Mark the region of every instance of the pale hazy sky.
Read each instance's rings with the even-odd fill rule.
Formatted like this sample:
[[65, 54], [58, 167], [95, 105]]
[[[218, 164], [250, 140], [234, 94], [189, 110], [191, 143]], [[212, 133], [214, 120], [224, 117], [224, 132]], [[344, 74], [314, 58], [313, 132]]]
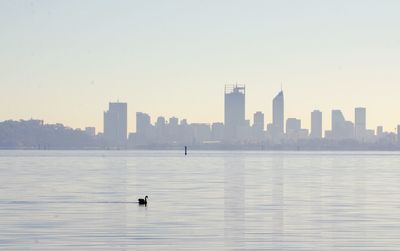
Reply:
[[61, 122], [72, 127], [94, 126], [102, 132], [103, 111], [107, 109], [109, 101], [121, 100], [128, 103], [129, 132], [134, 130], [136, 110], [149, 113], [154, 121], [158, 115], [175, 116], [194, 122], [223, 121], [223, 93], [225, 84], [246, 83], [246, 117], [250, 119], [255, 111], [264, 111], [268, 124], [272, 118], [272, 99], [279, 90], [282, 81], [285, 95], [285, 117], [299, 117], [304, 127], [309, 127], [310, 113], [314, 108], [323, 111], [324, 129], [330, 129], [330, 110], [342, 109], [347, 120], [353, 120], [354, 106], [367, 107], [367, 127], [374, 128], [379, 124], [391, 131], [400, 121], [400, 1], [293, 1], [217, 1], [192, 1], [188, 0], [174, 1], [26, 1], [0, 0], [0, 120], [37, 118], [49, 123]]

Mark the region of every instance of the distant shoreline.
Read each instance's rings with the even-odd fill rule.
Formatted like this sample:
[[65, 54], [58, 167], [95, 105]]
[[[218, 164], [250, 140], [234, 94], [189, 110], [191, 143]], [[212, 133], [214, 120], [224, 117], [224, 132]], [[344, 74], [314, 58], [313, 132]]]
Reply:
[[[400, 147], [374, 148], [293, 148], [289, 147], [275, 148], [264, 148], [264, 149], [253, 147], [243, 147], [221, 148], [192, 147], [188, 146], [188, 152], [193, 151], [224, 151], [228, 152], [245, 151], [270, 152], [283, 152], [287, 151], [292, 152], [307, 152], [312, 151], [317, 152], [330, 151], [334, 152], [347, 151], [363, 151], [382, 152], [389, 151], [393, 152], [400, 151]], [[127, 152], [132, 151], [180, 151], [184, 152], [184, 146], [180, 147], [163, 147], [141, 148], [91, 148], [59, 147], [50, 147], [45, 149], [31, 148], [27, 147], [9, 148], [11, 147], [4, 148], [0, 147], [0, 151], [66, 151], [122, 151], [120, 152], [127, 151]]]

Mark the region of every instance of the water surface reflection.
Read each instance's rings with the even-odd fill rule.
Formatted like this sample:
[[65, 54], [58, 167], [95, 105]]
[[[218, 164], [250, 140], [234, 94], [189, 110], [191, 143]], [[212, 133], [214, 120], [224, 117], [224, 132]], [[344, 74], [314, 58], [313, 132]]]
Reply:
[[[180, 152], [146, 151], [135, 152], [57, 151], [0, 151], [0, 250], [325, 250], [329, 251], [397, 250], [400, 245], [399, 226], [400, 157], [397, 153], [333, 152], [192, 152], [186, 157]], [[149, 195], [148, 207], [140, 207], [136, 202], [137, 198]]]
[[224, 232], [225, 247], [228, 249], [245, 249], [245, 233], [246, 229], [245, 214], [245, 207], [246, 203], [245, 198], [245, 159], [242, 157], [225, 157], [224, 162]]

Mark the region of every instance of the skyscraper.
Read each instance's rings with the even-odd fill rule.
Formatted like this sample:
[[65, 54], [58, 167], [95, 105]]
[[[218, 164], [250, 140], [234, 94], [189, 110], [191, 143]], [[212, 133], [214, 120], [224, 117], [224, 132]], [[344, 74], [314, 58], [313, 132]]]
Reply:
[[332, 131], [339, 131], [341, 130], [343, 125], [345, 121], [345, 119], [341, 111], [342, 110], [332, 110], [331, 125]]
[[229, 141], [236, 139], [239, 127], [244, 126], [245, 124], [245, 85], [229, 85], [225, 87], [224, 121], [225, 127], [225, 139]]
[[154, 132], [153, 131], [153, 127], [151, 123], [151, 119], [149, 115], [145, 113], [140, 112], [136, 112], [136, 135], [134, 144], [138, 145], [143, 144], [148, 144], [149, 142], [153, 137]]
[[284, 133], [284, 97], [282, 89], [274, 98], [273, 101], [273, 122], [272, 120], [273, 128], [273, 134], [276, 136], [283, 135]]
[[159, 144], [160, 143], [165, 143], [167, 140], [168, 142], [167, 133], [167, 126], [165, 117], [161, 116], [158, 116], [154, 126], [156, 134], [156, 138]]
[[254, 142], [260, 142], [264, 140], [264, 134], [264, 113], [263, 113], [259, 111], [253, 114], [253, 123], [250, 134], [246, 136], [251, 137], [251, 140]]
[[321, 112], [318, 110], [313, 110], [315, 111], [311, 112], [311, 130], [310, 137], [313, 138], [318, 138], [318, 139], [322, 138], [322, 112]]
[[151, 126], [150, 116], [148, 114], [140, 112], [136, 112], [136, 133], [139, 134], [144, 135], [148, 132], [148, 128], [152, 127]]
[[400, 125], [397, 125], [397, 144], [399, 144], [400, 146]]
[[178, 141], [179, 135], [179, 119], [176, 117], [171, 117], [170, 119], [169, 117], [169, 122], [167, 126], [167, 132], [168, 136], [171, 141]]
[[264, 114], [262, 112], [258, 111], [259, 112], [254, 113], [253, 118], [253, 128], [254, 128], [259, 131], [263, 131], [264, 129]]
[[104, 112], [104, 137], [109, 145], [109, 146], [122, 147], [126, 145], [127, 135], [127, 103], [122, 103], [118, 102], [114, 103], [110, 102], [108, 111]]
[[379, 138], [383, 136], [383, 126], [377, 126], [376, 132], [376, 136]]
[[332, 110], [332, 122], [331, 120], [332, 125], [331, 138], [340, 140], [343, 139], [348, 139], [353, 138], [354, 134], [354, 125], [351, 121], [346, 121], [341, 111], [342, 110]]
[[361, 140], [362, 140], [365, 138], [366, 130], [366, 108], [360, 107], [356, 108], [355, 109], [355, 135], [356, 139]]

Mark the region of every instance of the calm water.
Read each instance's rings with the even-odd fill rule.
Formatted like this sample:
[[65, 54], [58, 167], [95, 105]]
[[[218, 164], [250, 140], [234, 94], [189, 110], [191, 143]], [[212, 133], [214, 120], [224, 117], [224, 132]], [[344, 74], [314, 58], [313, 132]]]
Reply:
[[[108, 151], [0, 151], [0, 250], [235, 250], [400, 250], [400, 153], [334, 152], [191, 152], [185, 158], [181, 152], [163, 151], [112, 152]], [[148, 207], [140, 206], [134, 201], [146, 195], [150, 196]]]

